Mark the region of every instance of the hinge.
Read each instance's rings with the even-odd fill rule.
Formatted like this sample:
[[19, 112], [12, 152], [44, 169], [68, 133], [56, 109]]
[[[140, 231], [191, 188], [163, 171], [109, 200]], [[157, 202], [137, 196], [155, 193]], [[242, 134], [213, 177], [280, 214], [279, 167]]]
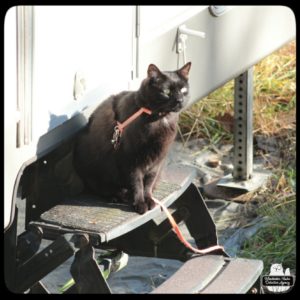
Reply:
[[134, 16], [135, 20], [135, 37], [133, 47], [134, 47], [133, 64], [134, 64], [133, 69], [132, 80], [139, 77], [139, 50], [140, 52], [139, 46], [140, 28], [140, 7], [138, 6], [135, 7], [135, 12]]
[[135, 28], [136, 37], [137, 39], [140, 35], [140, 7], [138, 6], [136, 6], [136, 30]]
[[18, 86], [17, 99], [17, 110], [19, 114], [17, 122], [17, 147], [29, 144], [32, 139], [32, 90], [33, 68], [33, 58], [34, 28], [33, 30], [34, 22], [34, 12], [32, 6], [18, 6], [17, 9], [17, 77]]

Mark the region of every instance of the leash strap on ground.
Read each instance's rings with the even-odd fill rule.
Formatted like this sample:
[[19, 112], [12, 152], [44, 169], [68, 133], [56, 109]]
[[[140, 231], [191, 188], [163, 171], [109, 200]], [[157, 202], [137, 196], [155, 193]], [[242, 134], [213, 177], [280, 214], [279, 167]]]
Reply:
[[177, 224], [175, 220], [171, 214], [168, 210], [167, 207], [158, 200], [154, 198], [152, 198], [156, 204], [158, 204], [166, 214], [173, 229], [180, 241], [189, 249], [196, 253], [201, 254], [206, 254], [216, 250], [220, 250], [224, 251], [224, 249], [222, 246], [218, 245], [213, 246], [203, 249], [198, 249], [193, 247], [184, 237]]

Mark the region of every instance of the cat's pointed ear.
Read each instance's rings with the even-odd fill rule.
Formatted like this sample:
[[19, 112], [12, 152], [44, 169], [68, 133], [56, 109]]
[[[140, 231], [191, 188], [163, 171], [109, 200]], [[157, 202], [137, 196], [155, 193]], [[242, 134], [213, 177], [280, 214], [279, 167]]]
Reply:
[[158, 67], [153, 64], [150, 64], [148, 67], [147, 73], [149, 78], [157, 78], [161, 73], [161, 72], [158, 68]]
[[185, 64], [182, 68], [177, 71], [181, 76], [187, 80], [188, 80], [189, 76], [189, 72], [191, 67], [191, 62], [189, 62]]

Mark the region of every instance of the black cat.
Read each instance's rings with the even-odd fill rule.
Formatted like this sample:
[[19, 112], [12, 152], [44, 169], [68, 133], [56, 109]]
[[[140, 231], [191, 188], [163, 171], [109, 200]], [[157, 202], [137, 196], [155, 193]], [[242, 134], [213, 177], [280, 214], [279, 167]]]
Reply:
[[[75, 145], [74, 160], [75, 167], [85, 184], [94, 192], [101, 196], [126, 202], [131, 201], [138, 213], [142, 214], [155, 206], [152, 196], [152, 191], [159, 175], [160, 168], [170, 146], [176, 135], [176, 128], [179, 112], [187, 102], [189, 90], [188, 79], [191, 63], [189, 62], [180, 69], [172, 72], [162, 72], [153, 64], [149, 64], [147, 78], [143, 80], [138, 91], [131, 92], [127, 91], [111, 96], [96, 108], [90, 118], [87, 126], [78, 137]], [[129, 119], [128, 123], [123, 130], [122, 124]]]

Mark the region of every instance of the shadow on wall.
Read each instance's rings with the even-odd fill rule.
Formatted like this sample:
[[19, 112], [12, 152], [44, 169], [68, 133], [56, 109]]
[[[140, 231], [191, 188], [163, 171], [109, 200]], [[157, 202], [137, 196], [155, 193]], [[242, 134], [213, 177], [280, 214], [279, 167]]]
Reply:
[[37, 149], [36, 153], [39, 158], [54, 149], [62, 142], [67, 139], [71, 138], [73, 136], [83, 128], [84, 128], [88, 121], [86, 117], [82, 113], [78, 112], [74, 113], [74, 115], [69, 119], [67, 115], [56, 115], [49, 112], [50, 116], [49, 124], [48, 128], [48, 132], [42, 136], [40, 138], [38, 142]]
[[47, 132], [48, 132], [54, 128], [60, 125], [66, 121], [68, 120], [68, 116], [66, 115], [56, 115], [50, 112], [49, 111], [50, 119], [49, 124]]

